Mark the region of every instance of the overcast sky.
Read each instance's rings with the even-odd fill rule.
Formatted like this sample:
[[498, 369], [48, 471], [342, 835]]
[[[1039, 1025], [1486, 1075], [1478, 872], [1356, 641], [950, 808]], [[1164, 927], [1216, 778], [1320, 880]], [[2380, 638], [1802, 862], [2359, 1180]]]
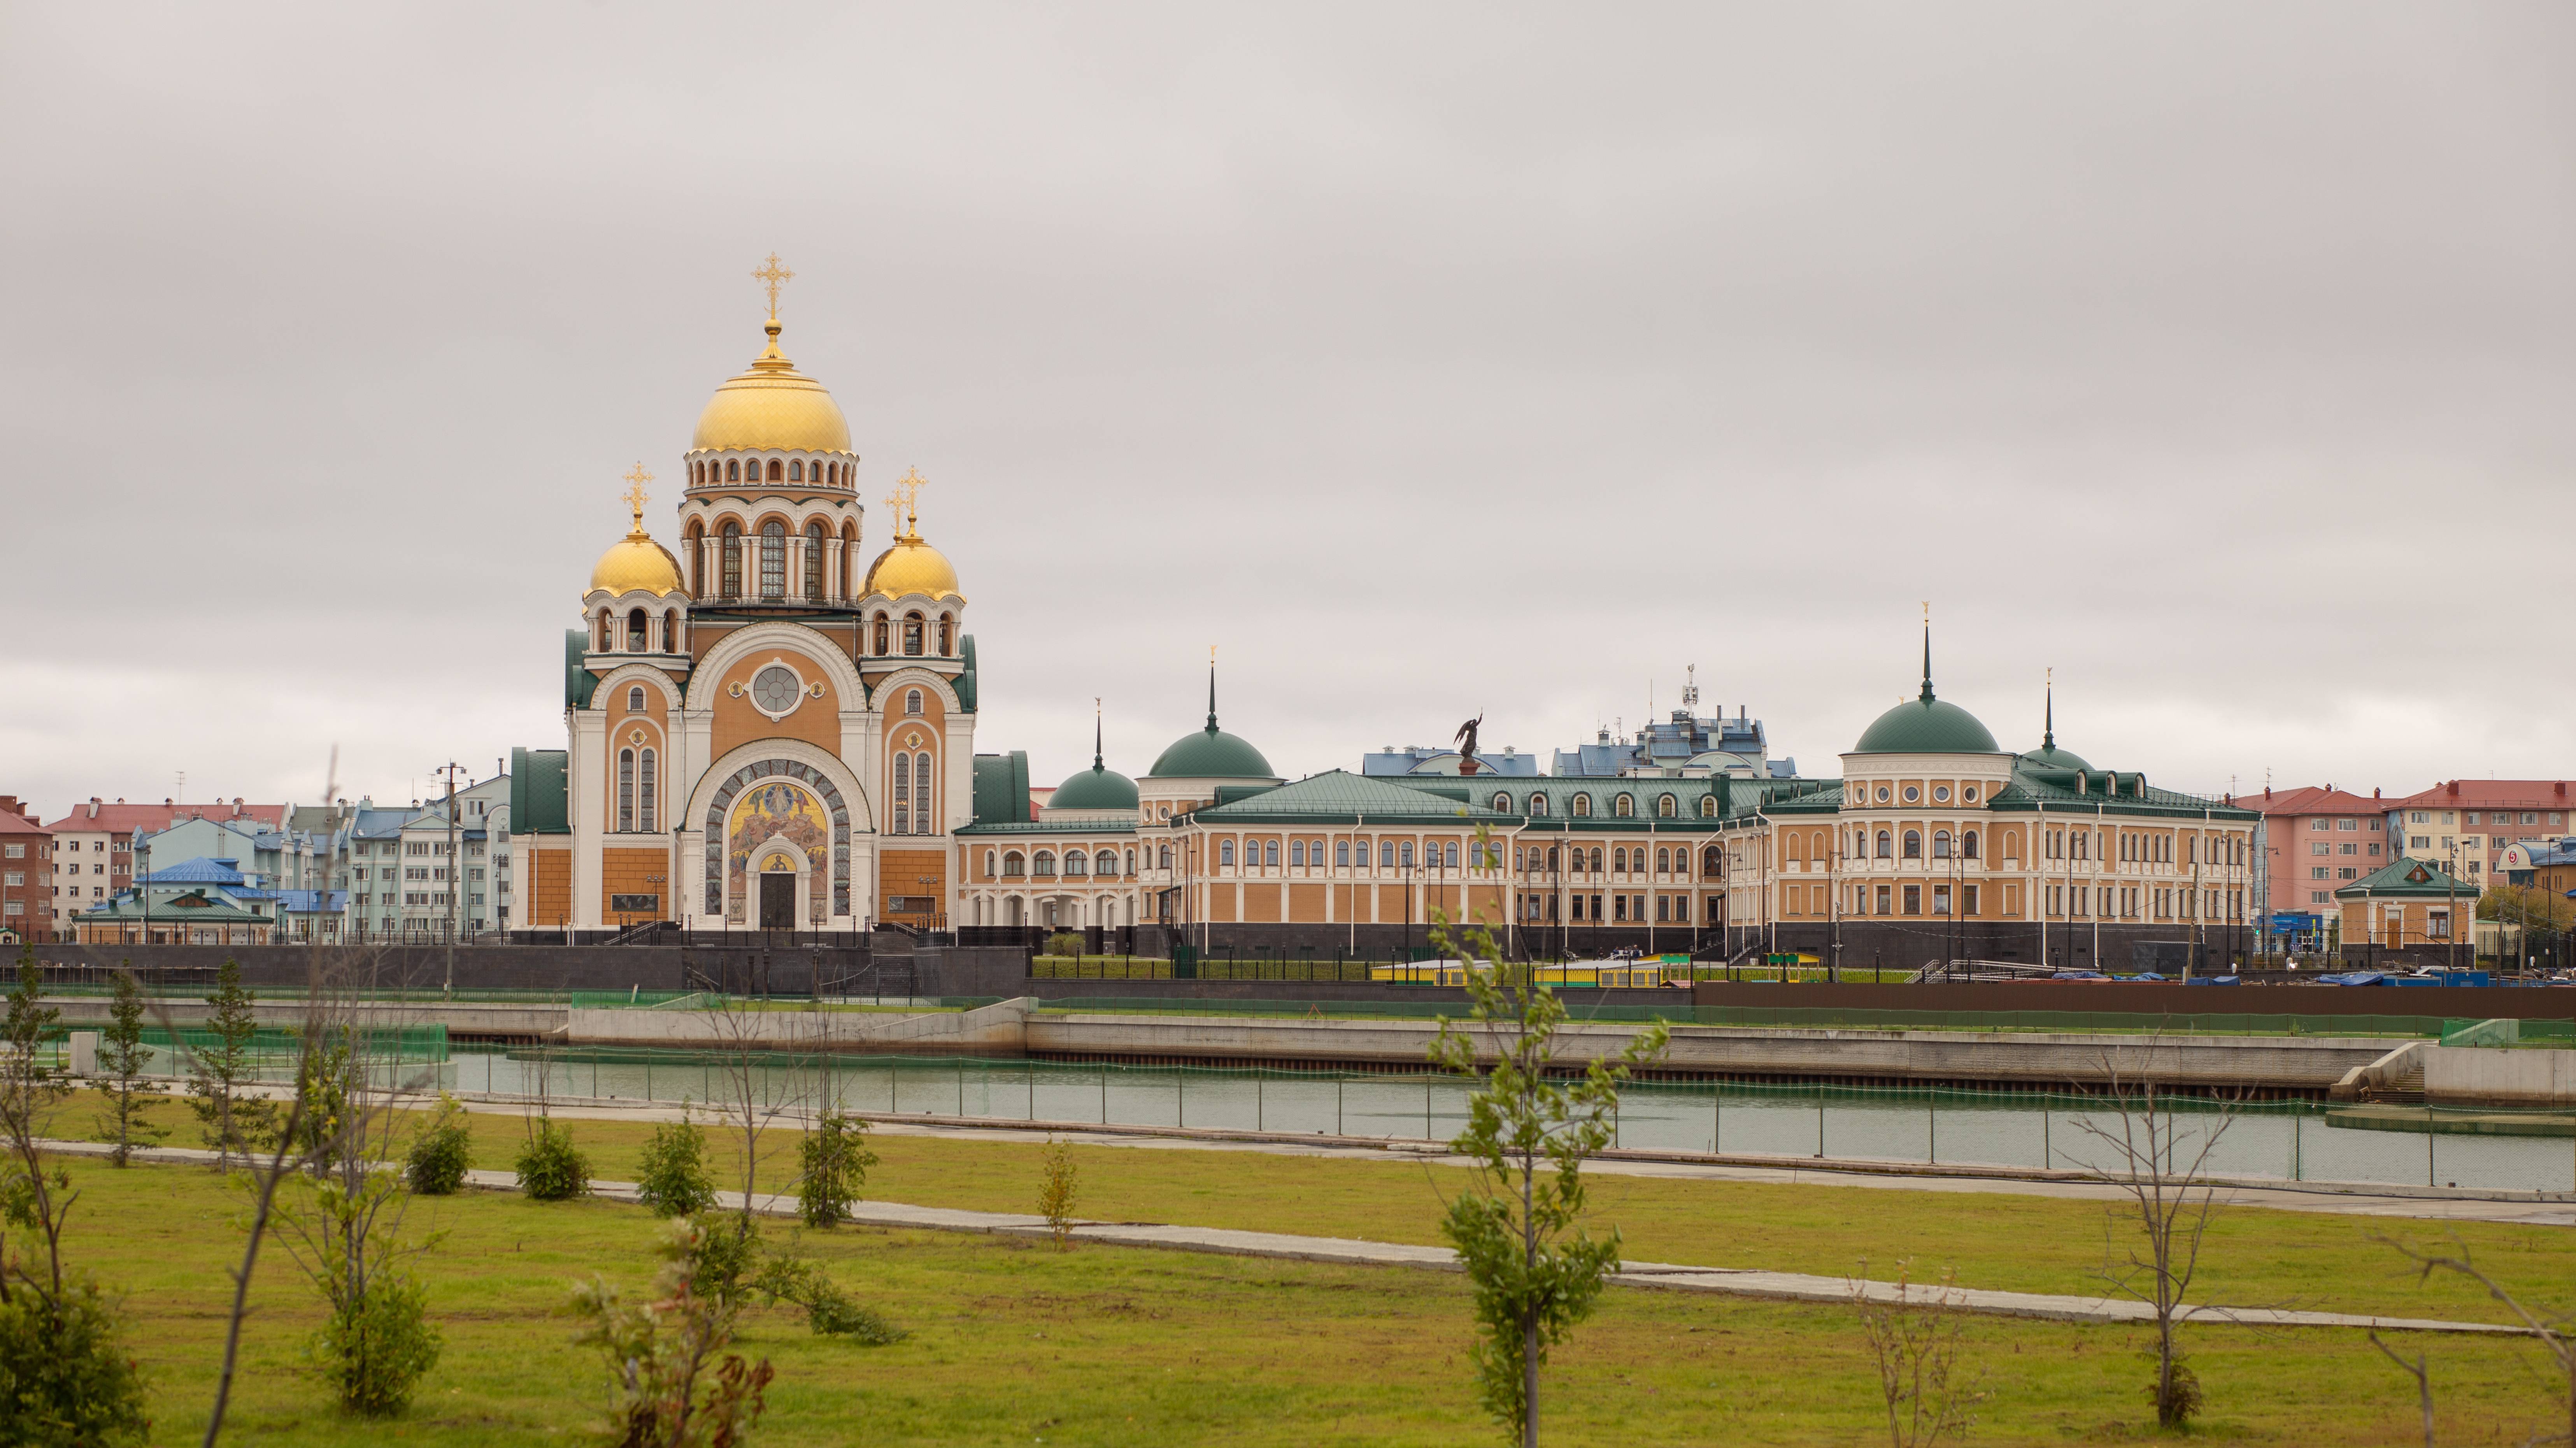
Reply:
[[345, 794], [407, 799], [450, 757], [482, 776], [510, 746], [561, 747], [560, 648], [595, 557], [624, 531], [620, 476], [639, 459], [663, 478], [647, 520], [670, 543], [682, 453], [709, 391], [757, 353], [762, 255], [788, 262], [784, 348], [847, 412], [871, 509], [908, 466], [925, 474], [921, 528], [959, 566], [983, 666], [981, 749], [1026, 748], [1041, 781], [1088, 764], [1093, 696], [1105, 698], [1110, 763], [1135, 774], [1201, 715], [1208, 645], [1220, 646], [1222, 718], [1293, 778], [1486, 718], [1485, 743], [1544, 751], [1671, 707], [1693, 663], [1709, 709], [1747, 707], [1811, 776], [1915, 684], [1921, 600], [1932, 601], [1939, 690], [2027, 749], [2053, 665], [2062, 745], [2178, 789], [2321, 783], [2409, 792], [2450, 776], [2576, 774], [2562, 596], [2576, 576], [2576, 6], [2477, 5], [1214, 7], [113, 6], [0, 4], [0, 786], [54, 814], [86, 796], [318, 798], [333, 745]]

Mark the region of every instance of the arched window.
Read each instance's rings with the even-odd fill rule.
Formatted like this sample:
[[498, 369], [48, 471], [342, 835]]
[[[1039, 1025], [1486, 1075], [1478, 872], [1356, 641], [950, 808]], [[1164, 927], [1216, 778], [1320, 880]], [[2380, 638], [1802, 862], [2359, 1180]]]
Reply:
[[1544, 794], [1534, 793], [1529, 796], [1527, 812], [1532, 816], [1545, 816], [1548, 812], [1548, 802]]
[[1291, 841], [1290, 847], [1289, 864], [1292, 868], [1302, 868], [1305, 864], [1305, 846], [1303, 840]]
[[1334, 863], [1336, 867], [1345, 868], [1350, 865], [1350, 842], [1346, 840], [1337, 840], [1334, 846]]
[[1589, 817], [1592, 813], [1592, 802], [1588, 793], [1577, 793], [1572, 799], [1569, 812], [1576, 817]]
[[1603, 852], [1601, 848], [1596, 846], [1590, 850], [1590, 870], [1596, 874], [1601, 872], [1603, 868]]
[[689, 590], [693, 596], [702, 598], [707, 596], [705, 537], [703, 524], [698, 519], [690, 519], [684, 532], [684, 555], [687, 567]]
[[1063, 861], [1063, 874], [1068, 877], [1080, 877], [1088, 874], [1088, 860], [1085, 852], [1079, 849], [1066, 851]]
[[1050, 878], [1055, 875], [1055, 860], [1052, 852], [1041, 850], [1035, 853], [1033, 860], [1033, 872], [1036, 877]]
[[634, 608], [629, 611], [626, 622], [625, 649], [630, 652], [645, 652], [649, 647], [649, 617], [642, 608]]
[[1723, 867], [1722, 853], [1720, 847], [1712, 845], [1703, 850], [1702, 871], [1703, 876], [1713, 877], [1721, 874]]
[[675, 610], [666, 611], [663, 623], [662, 639], [664, 652], [671, 653], [681, 652], [680, 639], [679, 616]]
[[934, 825], [932, 757], [927, 751], [915, 755], [915, 770], [917, 793], [916, 833], [928, 835], [937, 832]]
[[729, 481], [740, 481], [740, 463], [738, 459], [728, 459], [725, 464], [725, 478]]
[[1658, 797], [1656, 812], [1659, 818], [1675, 818], [1678, 814], [1678, 802], [1676, 796], [1668, 793]]
[[1412, 867], [1416, 861], [1416, 842], [1412, 840], [1405, 840], [1400, 842], [1400, 864], [1404, 867]]
[[591, 647], [594, 652], [604, 652], [613, 648], [615, 643], [614, 625], [609, 611], [603, 608], [597, 616], [592, 632], [592, 642]]
[[1933, 835], [1933, 859], [1950, 859], [1952, 842], [1950, 832], [1946, 830], [1936, 830]]
[[908, 716], [920, 716], [923, 711], [923, 695], [920, 689], [910, 689], [906, 691], [904, 712]]
[[1892, 836], [1888, 830], [1882, 829], [1876, 833], [1876, 854], [1878, 858], [1892, 858]]
[[1280, 843], [1276, 838], [1266, 842], [1264, 849], [1264, 864], [1269, 867], [1277, 867], [1280, 863], [1280, 857], [1279, 853]]
[[622, 749], [619, 754], [618, 765], [617, 830], [622, 833], [632, 832], [635, 826], [635, 777], [636, 759], [633, 749]]
[[1172, 848], [1168, 843], [1159, 847], [1157, 852], [1158, 868], [1163, 871], [1169, 871], [1172, 867]]
[[1231, 839], [1219, 841], [1219, 865], [1223, 868], [1230, 868], [1234, 865], [1235, 845]]
[[1612, 856], [1612, 867], [1615, 871], [1624, 872], [1628, 869], [1628, 853], [1625, 847], [1613, 849]]
[[905, 615], [903, 630], [903, 653], [908, 656], [922, 656], [924, 646], [924, 630], [922, 617], [918, 612]]
[[1909, 829], [1903, 833], [1903, 859], [1918, 859], [1922, 857], [1922, 839], [1918, 830]]
[[641, 713], [644, 708], [644, 689], [639, 685], [630, 687], [627, 695], [626, 708], [629, 713]]
[[1687, 846], [1673, 850], [1673, 868], [1676, 874], [1685, 880], [1689, 878], [1691, 870], [1691, 854]]
[[1511, 797], [1506, 793], [1498, 793], [1493, 796], [1491, 803], [1491, 808], [1498, 812], [1509, 813], [1512, 807]]
[[742, 592], [743, 568], [740, 528], [736, 522], [728, 521], [722, 526], [720, 543], [721, 597], [731, 600], [740, 598]]
[[801, 459], [792, 459], [788, 462], [787, 481], [803, 481], [803, 464]]
[[1667, 849], [1659, 847], [1656, 851], [1656, 870], [1660, 873], [1669, 873], [1671, 866], [1670, 853]]
[[1623, 791], [1616, 796], [1613, 803], [1613, 814], [1617, 817], [1633, 817], [1635, 813], [1635, 801], [1632, 795]]
[[909, 753], [897, 752], [893, 759], [893, 834], [901, 835], [910, 833], [911, 803], [911, 759]]
[[939, 654], [944, 657], [954, 656], [955, 650], [955, 622], [953, 616], [943, 614], [939, 621], [938, 640]]
[[1442, 848], [1443, 852], [1442, 868], [1453, 870], [1459, 868], [1459, 859], [1458, 842], [1449, 840]]
[[768, 461], [767, 468], [767, 477], [769, 481], [783, 481], [781, 461], [773, 458]]
[[873, 653], [881, 656], [890, 653], [889, 619], [880, 613], [875, 620]]
[[657, 832], [656, 792], [657, 787], [656, 750], [645, 748], [639, 753], [638, 828], [645, 833]]
[[816, 520], [809, 523], [806, 529], [806, 545], [803, 563], [805, 597], [809, 601], [818, 603], [824, 600], [826, 546], [827, 536], [823, 522]]
[[[1555, 872], [1560, 868], [1561, 860], [1560, 851], [1558, 847], [1551, 846], [1546, 853], [1546, 869], [1551, 872]], [[1532, 858], [1537, 859], [1534, 851]]]
[[1021, 877], [1025, 872], [1025, 860], [1021, 854], [1015, 851], [1007, 853], [1003, 856], [1001, 872], [1004, 878]]
[[776, 601], [785, 598], [785, 528], [782, 522], [772, 520], [761, 527], [759, 562], [760, 574], [760, 593], [763, 600]]
[[1700, 797], [1698, 812], [1702, 818], [1713, 818], [1717, 816], [1718, 810], [1718, 801], [1713, 793]]
[[1136, 873], [1136, 851], [1131, 848], [1124, 853], [1124, 874], [1132, 878]]
[[1964, 831], [1961, 838], [1961, 858], [1973, 860], [1979, 858], [1979, 836], [1975, 830]]

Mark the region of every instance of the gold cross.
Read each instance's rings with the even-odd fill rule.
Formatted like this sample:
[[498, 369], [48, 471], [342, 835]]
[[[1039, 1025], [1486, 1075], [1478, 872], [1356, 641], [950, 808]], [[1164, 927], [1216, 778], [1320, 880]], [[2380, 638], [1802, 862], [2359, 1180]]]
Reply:
[[895, 490], [886, 500], [893, 523], [901, 537], [917, 537], [917, 492], [927, 483], [915, 469], [908, 468], [906, 475], [896, 483]]
[[794, 273], [782, 265], [778, 256], [773, 252], [768, 256], [764, 265], [752, 273], [753, 278], [766, 284], [770, 317], [774, 320], [777, 315], [777, 302], [781, 285], [794, 277]]
[[653, 480], [653, 476], [640, 461], [624, 479], [631, 485], [622, 498], [630, 504], [636, 529], [641, 531], [641, 515], [648, 496], [643, 485]]

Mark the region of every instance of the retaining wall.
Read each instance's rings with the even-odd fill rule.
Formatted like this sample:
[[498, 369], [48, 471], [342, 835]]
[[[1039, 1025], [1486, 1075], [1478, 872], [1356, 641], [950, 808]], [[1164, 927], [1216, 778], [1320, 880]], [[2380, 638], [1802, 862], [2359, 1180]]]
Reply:
[[2443, 1104], [2576, 1107], [2576, 1050], [2425, 1046], [2420, 1053], [2424, 1066], [2424, 1088], [2427, 1101]]

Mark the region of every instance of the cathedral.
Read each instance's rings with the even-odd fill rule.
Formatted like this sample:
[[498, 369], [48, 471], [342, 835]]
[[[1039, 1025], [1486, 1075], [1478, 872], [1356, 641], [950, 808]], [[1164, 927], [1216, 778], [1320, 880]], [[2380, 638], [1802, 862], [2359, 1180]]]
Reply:
[[2056, 744], [2052, 720], [2037, 749], [2014, 751], [1933, 689], [1928, 629], [1920, 691], [1869, 725], [1828, 780], [1712, 748], [1753, 727], [1678, 713], [1669, 752], [1603, 746], [1600, 766], [1561, 756], [1551, 775], [1433, 751], [1398, 773], [1330, 771], [1287, 782], [1253, 743], [1220, 727], [1213, 665], [1205, 719], [1132, 779], [1101, 756], [1051, 790], [1029, 777], [1025, 752], [977, 752], [977, 657], [958, 571], [922, 534], [918, 474], [897, 481], [872, 543], [848, 423], [829, 393], [782, 350], [773, 256], [765, 349], [714, 391], [682, 459], [676, 554], [647, 532], [643, 467], [630, 474], [631, 530], [599, 558], [564, 646], [565, 749], [513, 751], [509, 825], [521, 864], [515, 929], [600, 931], [670, 922], [695, 931], [1072, 929], [1126, 932], [1123, 947], [1155, 954], [1170, 945], [1329, 957], [1413, 948], [1435, 916], [1489, 920], [1512, 952], [1789, 950], [1852, 963], [1974, 957], [2122, 969], [2134, 945], [2247, 936], [2255, 905], [2257, 814], [2225, 802], [2150, 787], [2136, 771], [2101, 770]]

